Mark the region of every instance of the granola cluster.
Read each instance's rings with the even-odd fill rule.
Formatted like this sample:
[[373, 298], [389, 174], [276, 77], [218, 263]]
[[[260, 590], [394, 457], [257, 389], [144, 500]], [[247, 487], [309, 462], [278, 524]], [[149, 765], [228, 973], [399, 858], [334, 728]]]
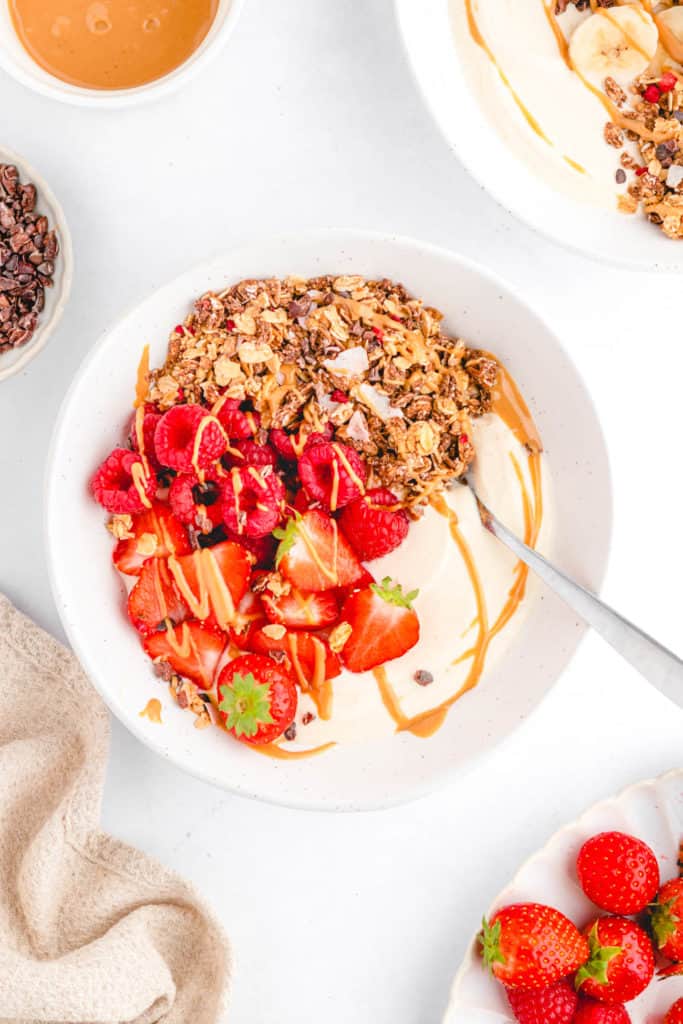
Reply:
[[182, 400], [211, 406], [227, 395], [260, 413], [262, 429], [321, 430], [329, 421], [338, 437], [361, 453], [368, 467], [368, 487], [385, 486], [397, 493], [407, 508], [416, 509], [447, 482], [463, 475], [474, 457], [470, 421], [489, 410], [498, 364], [484, 352], [469, 349], [464, 341], [442, 333], [442, 314], [410, 295], [402, 285], [386, 280], [369, 281], [357, 276], [324, 276], [313, 279], [300, 278], [245, 280], [220, 293], [207, 293], [198, 299], [189, 317], [172, 332], [165, 364], [150, 374], [149, 399], [165, 410]]
[[673, 239], [683, 239], [683, 80], [671, 73], [654, 77], [642, 76], [633, 84], [633, 101], [626, 107], [628, 96], [612, 79], [607, 79], [605, 86], [607, 94], [619, 110], [619, 125], [609, 122], [605, 129], [605, 141], [620, 150], [629, 142], [636, 144], [640, 160], [635, 159], [629, 152], [623, 151], [620, 158], [621, 166], [616, 175], [618, 184], [626, 183], [628, 171], [633, 174], [633, 179], [619, 201], [621, 212], [634, 213], [641, 208], [649, 220], [660, 227], [667, 236]]

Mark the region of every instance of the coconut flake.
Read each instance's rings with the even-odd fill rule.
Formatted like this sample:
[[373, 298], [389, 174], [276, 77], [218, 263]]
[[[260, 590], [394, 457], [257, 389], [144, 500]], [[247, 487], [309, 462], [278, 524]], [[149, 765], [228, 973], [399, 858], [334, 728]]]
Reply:
[[683, 179], [683, 166], [677, 165], [672, 165], [668, 171], [666, 181], [667, 186], [673, 189], [677, 188]]
[[403, 412], [399, 409], [392, 406], [388, 397], [373, 386], [369, 384], [363, 383], [358, 388], [358, 392], [359, 396], [364, 402], [377, 416], [383, 420], [394, 418], [403, 418]]
[[366, 418], [362, 411], [357, 409], [353, 414], [349, 420], [346, 429], [346, 436], [350, 439], [362, 443], [370, 442], [370, 433]]
[[360, 376], [369, 370], [369, 362], [366, 349], [362, 346], [355, 346], [343, 351], [333, 359], [328, 359], [323, 362], [324, 367], [330, 372], [336, 374], [341, 374], [353, 376]]

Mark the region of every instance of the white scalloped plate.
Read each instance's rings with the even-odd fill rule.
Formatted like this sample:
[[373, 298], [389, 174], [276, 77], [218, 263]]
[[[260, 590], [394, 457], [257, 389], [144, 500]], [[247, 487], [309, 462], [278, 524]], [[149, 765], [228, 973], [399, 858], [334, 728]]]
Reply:
[[[555, 906], [581, 927], [596, 913], [596, 909], [584, 895], [575, 878], [574, 865], [580, 847], [587, 838], [601, 831], [614, 829], [636, 835], [651, 846], [657, 856], [663, 881], [676, 876], [679, 843], [683, 835], [683, 770], [675, 770], [656, 779], [641, 782], [626, 789], [619, 795], [594, 805], [577, 820], [556, 833], [541, 850], [526, 861], [509, 885], [494, 900], [490, 912], [512, 902], [533, 901]], [[443, 1024], [514, 1024], [503, 990], [484, 970], [477, 952], [477, 941], [475, 936], [455, 978]], [[626, 1005], [633, 1024], [661, 1024], [665, 1012], [676, 999], [683, 997], [683, 977], [651, 984], [642, 996]]]

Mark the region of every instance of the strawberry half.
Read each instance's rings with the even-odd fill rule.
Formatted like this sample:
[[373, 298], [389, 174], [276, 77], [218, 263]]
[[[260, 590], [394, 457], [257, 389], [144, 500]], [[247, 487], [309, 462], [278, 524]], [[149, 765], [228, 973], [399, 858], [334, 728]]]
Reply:
[[412, 606], [412, 601], [419, 595], [417, 590], [404, 595], [400, 584], [392, 584], [391, 578], [385, 577], [380, 584], [374, 584], [350, 595], [343, 604], [339, 619], [351, 626], [352, 632], [342, 651], [342, 658], [346, 667], [352, 672], [362, 672], [399, 657], [413, 647], [419, 640], [420, 630], [418, 617]]
[[194, 617], [225, 629], [235, 620], [236, 610], [247, 591], [251, 574], [251, 561], [244, 548], [232, 541], [225, 541], [214, 546], [196, 550], [192, 554], [169, 560], [169, 568], [179, 592]]
[[249, 649], [256, 653], [267, 654], [274, 652], [282, 652], [285, 656], [287, 664], [291, 667], [296, 678], [298, 677], [297, 664], [303, 672], [308, 682], [318, 674], [322, 681], [335, 678], [341, 674], [341, 664], [339, 658], [331, 649], [325, 639], [306, 631], [289, 632], [283, 626], [271, 625], [255, 630], [250, 637]]
[[144, 639], [143, 644], [146, 653], [155, 661], [167, 661], [176, 673], [190, 680], [202, 689], [209, 690], [213, 685], [218, 665], [226, 646], [226, 639], [225, 635], [198, 622], [190, 621], [171, 629], [156, 632]]
[[218, 681], [219, 711], [227, 729], [238, 739], [249, 744], [267, 744], [278, 738], [291, 724], [294, 719], [298, 701], [296, 688], [291, 674], [269, 657], [256, 654], [247, 654], [236, 658], [222, 669]]
[[288, 593], [277, 596], [268, 589], [262, 590], [261, 599], [265, 613], [270, 622], [284, 625], [294, 629], [319, 629], [336, 622], [339, 614], [339, 604], [333, 591], [315, 592], [302, 591], [293, 585]]
[[280, 542], [276, 555], [275, 565], [289, 581], [301, 590], [319, 592], [351, 586], [363, 579], [365, 571], [347, 540], [341, 532], [335, 520], [320, 509], [310, 509], [301, 515], [297, 513], [287, 521], [285, 528], [274, 530], [274, 535]]
[[157, 502], [149, 509], [132, 516], [131, 537], [117, 541], [112, 557], [114, 564], [120, 572], [130, 575], [139, 575], [148, 558], [165, 558], [174, 554], [180, 556], [188, 554], [192, 549], [185, 529], [173, 515], [166, 505]]
[[162, 559], [154, 558], [148, 560], [143, 567], [136, 583], [128, 596], [127, 609], [130, 620], [137, 630], [144, 635], [153, 632], [166, 620], [176, 623], [181, 622], [187, 617], [187, 609], [176, 588], [166, 562]]

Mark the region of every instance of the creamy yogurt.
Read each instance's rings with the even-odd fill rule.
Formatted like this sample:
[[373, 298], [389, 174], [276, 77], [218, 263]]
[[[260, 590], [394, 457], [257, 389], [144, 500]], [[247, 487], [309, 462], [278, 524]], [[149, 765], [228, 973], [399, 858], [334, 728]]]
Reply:
[[[396, 551], [368, 565], [377, 580], [387, 575], [400, 582], [405, 591], [420, 588], [414, 605], [420, 619], [421, 635], [419, 643], [402, 657], [386, 664], [385, 686], [400, 715], [410, 721], [453, 699], [472, 672], [473, 656], [469, 655], [481, 632], [475, 588], [463, 552], [452, 536], [448, 517], [430, 506], [420, 520], [412, 524], [406, 541]], [[345, 673], [333, 681], [333, 702], [331, 719], [322, 721], [309, 695], [301, 694], [297, 716], [297, 741], [281, 745], [287, 750], [301, 750], [333, 742], [342, 743], [357, 742], [391, 734], [397, 731], [397, 722], [388, 709], [375, 673]], [[522, 537], [528, 529], [524, 501], [525, 493], [533, 513], [534, 490], [528, 452], [499, 416], [491, 412], [473, 423], [473, 439], [477, 452], [474, 477], [480, 496], [512, 530]], [[475, 501], [467, 487], [457, 484], [446, 495], [448, 509], [455, 513], [458, 533], [479, 577], [487, 626], [492, 627], [509, 601], [510, 592], [518, 584], [519, 564], [513, 555], [481, 525]], [[507, 623], [490, 642], [483, 661], [483, 670], [475, 685], [486, 686], [486, 672], [513, 644], [528, 609], [535, 582], [529, 577], [524, 596]], [[551, 499], [543, 455], [538, 457], [543, 511], [536, 548], [547, 551], [551, 530]], [[435, 679], [429, 686], [418, 686], [413, 677], [417, 670], [428, 670]], [[317, 715], [308, 725], [301, 724], [306, 712]]]

